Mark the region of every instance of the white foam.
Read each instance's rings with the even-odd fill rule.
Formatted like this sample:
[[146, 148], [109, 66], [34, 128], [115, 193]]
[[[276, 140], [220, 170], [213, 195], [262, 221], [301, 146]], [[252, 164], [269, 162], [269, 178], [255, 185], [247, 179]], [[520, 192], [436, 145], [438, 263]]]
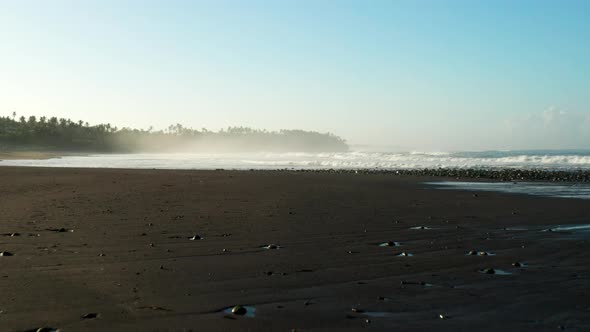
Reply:
[[218, 168], [233, 169], [280, 169], [284, 168], [301, 169], [380, 169], [385, 170], [439, 168], [476, 168], [495, 169], [508, 168], [561, 170], [562, 169], [583, 169], [590, 170], [590, 155], [554, 155], [525, 154], [515, 155], [497, 152], [495, 157], [482, 157], [477, 154], [461, 153], [456, 154], [441, 152], [431, 153], [417, 152], [403, 153], [349, 152], [347, 153], [272, 153], [200, 154], [122, 154], [75, 156], [44, 160], [10, 160], [0, 161], [0, 165], [9, 166], [75, 167], [124, 168], [194, 169], [214, 169]]

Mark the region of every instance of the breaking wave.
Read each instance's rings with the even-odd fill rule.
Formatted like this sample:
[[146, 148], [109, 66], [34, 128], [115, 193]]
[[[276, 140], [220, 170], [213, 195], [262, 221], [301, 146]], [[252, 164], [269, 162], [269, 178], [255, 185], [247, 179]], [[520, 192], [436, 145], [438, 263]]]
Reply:
[[79, 156], [72, 156], [43, 160], [12, 160], [0, 161], [0, 165], [9, 166], [72, 167], [113, 168], [197, 169], [308, 169], [375, 169], [388, 170], [433, 168], [484, 169], [504, 169], [508, 168], [562, 170], [590, 170], [590, 151], [498, 151], [476, 152], [420, 152], [414, 151], [401, 153], [359, 152], [333, 153], [265, 153], [199, 154], [118, 154]]

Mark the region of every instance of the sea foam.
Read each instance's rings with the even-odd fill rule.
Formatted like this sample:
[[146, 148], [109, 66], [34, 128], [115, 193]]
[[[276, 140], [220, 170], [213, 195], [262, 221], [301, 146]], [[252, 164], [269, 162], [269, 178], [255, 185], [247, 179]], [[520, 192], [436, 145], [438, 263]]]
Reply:
[[118, 168], [194, 169], [329, 169], [366, 169], [389, 170], [445, 168], [468, 169], [504, 169], [508, 168], [558, 170], [590, 170], [590, 153], [584, 152], [575, 153], [569, 152], [558, 153], [554, 151], [548, 152], [503, 152], [499, 151], [485, 152], [461, 152], [455, 153], [439, 152], [431, 153], [414, 151], [404, 153], [374, 152], [320, 153], [250, 153], [212, 154], [208, 153], [182, 154], [99, 154], [84, 156], [72, 156], [43, 160], [10, 160], [0, 161], [0, 165], [11, 166]]

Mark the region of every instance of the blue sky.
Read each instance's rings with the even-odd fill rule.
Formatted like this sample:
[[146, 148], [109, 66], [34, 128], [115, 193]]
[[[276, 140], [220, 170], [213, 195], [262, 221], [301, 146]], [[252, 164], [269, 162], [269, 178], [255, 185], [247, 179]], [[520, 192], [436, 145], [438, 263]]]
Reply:
[[163, 127], [176, 122], [197, 128], [217, 129], [235, 124], [269, 129], [296, 128], [333, 132], [355, 143], [377, 144], [402, 149], [442, 150], [544, 148], [590, 148], [590, 1], [332, 1], [326, 0], [304, 1], [107, 1], [55, 1], [0, 0], [0, 114], [52, 115], [132, 127]]

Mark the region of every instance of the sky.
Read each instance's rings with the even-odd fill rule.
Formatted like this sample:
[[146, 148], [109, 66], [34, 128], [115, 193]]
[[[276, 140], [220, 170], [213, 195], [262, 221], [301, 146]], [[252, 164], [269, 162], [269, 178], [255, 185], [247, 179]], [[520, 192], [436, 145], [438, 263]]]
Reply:
[[189, 127], [216, 130], [230, 126], [247, 126], [263, 129], [301, 129], [335, 133], [353, 144], [368, 144], [386, 149], [434, 151], [508, 149], [563, 149], [590, 148], [590, 1], [486, 1], [274, 0], [193, 1], [167, 0], [51, 0], [0, 0], [0, 115], [53, 116], [84, 120], [94, 124], [109, 122], [119, 127], [164, 128], [177, 122]]

